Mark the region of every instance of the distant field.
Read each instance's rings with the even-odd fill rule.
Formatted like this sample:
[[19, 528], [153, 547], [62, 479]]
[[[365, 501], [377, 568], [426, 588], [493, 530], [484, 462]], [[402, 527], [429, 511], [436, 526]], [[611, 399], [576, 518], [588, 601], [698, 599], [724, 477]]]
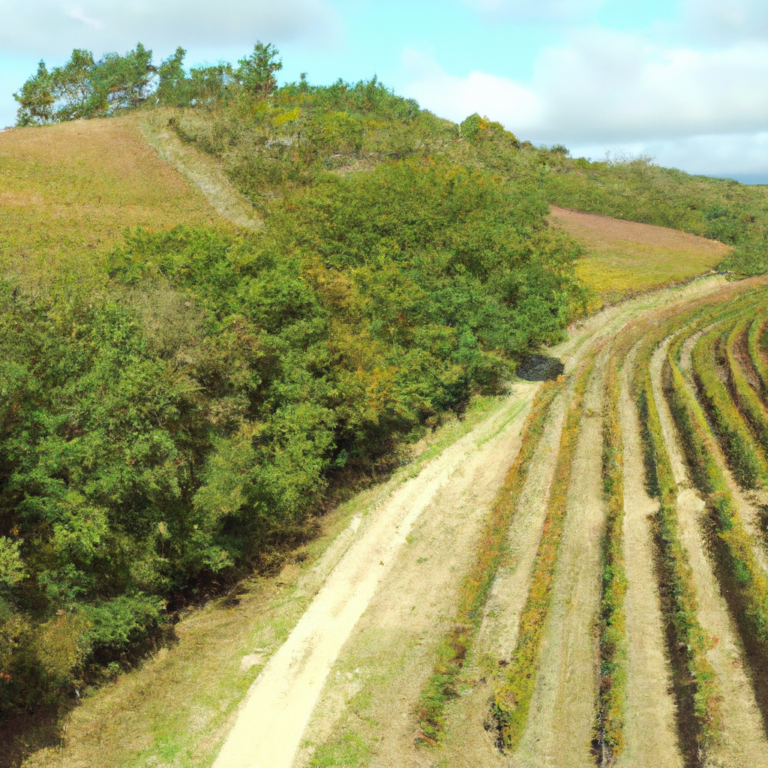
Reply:
[[40, 128], [17, 129], [0, 133], [0, 269], [34, 281], [43, 280], [61, 269], [74, 269], [77, 275], [91, 274], [126, 229], [135, 227], [162, 228], [180, 224], [208, 224], [222, 221], [197, 187], [192, 186], [152, 150], [140, 133], [133, 116], [116, 119], [66, 123]]
[[552, 206], [550, 220], [552, 224], [565, 230], [587, 249], [588, 254], [577, 266], [577, 273], [603, 301], [614, 301], [625, 296], [684, 281], [714, 269], [731, 251], [730, 247], [718, 242], [668, 228], [626, 221]]

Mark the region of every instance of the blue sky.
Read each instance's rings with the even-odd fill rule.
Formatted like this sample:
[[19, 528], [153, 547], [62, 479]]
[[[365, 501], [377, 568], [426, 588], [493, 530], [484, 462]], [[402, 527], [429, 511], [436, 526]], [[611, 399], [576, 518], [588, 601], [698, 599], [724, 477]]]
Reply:
[[115, 50], [124, 52], [141, 40], [160, 60], [180, 45], [188, 49], [187, 63], [238, 59], [259, 39], [276, 43], [282, 54], [286, 80], [306, 71], [314, 84], [376, 76], [438, 114], [458, 121], [475, 111], [500, 121], [521, 138], [540, 143], [564, 143], [574, 154], [595, 157], [648, 154], [661, 163], [692, 172], [768, 181], [768, 0], [407, 0], [248, 0], [25, 0], [0, 0], [0, 126], [13, 124], [16, 107], [11, 95], [34, 70], [40, 57], [50, 65], [62, 64], [74, 47], [90, 48], [96, 55]]

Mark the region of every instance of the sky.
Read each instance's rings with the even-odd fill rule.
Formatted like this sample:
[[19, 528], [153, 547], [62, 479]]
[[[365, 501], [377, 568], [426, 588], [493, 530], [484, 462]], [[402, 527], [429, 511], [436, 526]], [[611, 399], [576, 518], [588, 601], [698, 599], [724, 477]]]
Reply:
[[458, 122], [475, 111], [501, 123], [520, 138], [539, 144], [565, 144], [573, 155], [594, 158], [648, 155], [661, 165], [749, 182], [768, 183], [768, 0], [385, 0], [61, 0], [0, 0], [0, 126], [13, 125], [16, 107], [12, 95], [34, 71], [41, 58], [51, 67], [65, 62], [73, 48], [87, 48], [97, 56], [114, 51], [125, 53], [139, 41], [153, 50], [156, 62], [168, 56], [180, 45], [187, 49], [187, 65], [242, 58], [257, 40], [276, 44], [284, 62], [281, 80], [296, 80], [303, 71], [314, 85], [378, 77], [401, 95], [415, 98], [423, 107]]

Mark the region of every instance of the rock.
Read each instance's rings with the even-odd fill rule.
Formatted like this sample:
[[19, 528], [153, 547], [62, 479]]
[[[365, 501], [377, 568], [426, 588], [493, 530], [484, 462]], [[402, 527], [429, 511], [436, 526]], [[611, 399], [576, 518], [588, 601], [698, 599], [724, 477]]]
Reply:
[[564, 373], [565, 368], [563, 363], [559, 359], [536, 354], [524, 359], [519, 365], [516, 373], [519, 378], [529, 381], [543, 381], [554, 380]]

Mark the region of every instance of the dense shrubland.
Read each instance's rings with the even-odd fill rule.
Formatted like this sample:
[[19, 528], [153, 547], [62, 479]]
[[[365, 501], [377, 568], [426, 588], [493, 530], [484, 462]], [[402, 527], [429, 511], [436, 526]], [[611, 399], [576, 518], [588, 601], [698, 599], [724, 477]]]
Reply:
[[[2, 284], [0, 350], [0, 605], [4, 640], [0, 684], [3, 707], [31, 706], [116, 668], [157, 635], [174, 603], [251, 568], [269, 566], [278, 550], [305, 537], [335, 489], [388, 467], [401, 446], [452, 412], [461, 412], [474, 391], [501, 392], [520, 355], [558, 338], [583, 301], [572, 271], [578, 247], [545, 225], [546, 203], [536, 189], [420, 149], [401, 158], [379, 147], [372, 173], [329, 174], [327, 158], [344, 145], [348, 124], [360, 126], [353, 102], [387, 114], [407, 134], [411, 119], [439, 122], [375, 84], [314, 90], [318, 112], [307, 119], [319, 126], [305, 157], [262, 164], [256, 128], [264, 113], [272, 126], [283, 115], [262, 91], [223, 106], [220, 119], [251, 108], [254, 124], [224, 144], [239, 148], [234, 159], [223, 153], [233, 178], [255, 201], [272, 189], [260, 233], [228, 233], [219, 227], [132, 232], [108, 259], [108, 273], [95, 290], [62, 277], [44, 291], [21, 290], [10, 277]], [[199, 112], [178, 112], [179, 131], [190, 130]], [[286, 141], [276, 150], [300, 154]], [[476, 130], [500, 130], [481, 120]]]

